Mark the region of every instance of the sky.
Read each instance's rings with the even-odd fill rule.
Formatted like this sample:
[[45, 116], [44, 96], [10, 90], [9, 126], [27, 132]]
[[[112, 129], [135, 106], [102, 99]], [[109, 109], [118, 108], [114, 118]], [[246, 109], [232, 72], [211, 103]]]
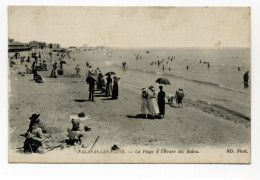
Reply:
[[8, 6], [8, 37], [24, 43], [34, 40], [50, 43], [60, 43], [63, 47], [74, 46], [82, 46], [86, 44], [89, 46], [130, 47], [209, 47], [250, 47], [251, 42], [250, 29], [250, 8], [246, 7], [96, 7], [50, 6]]

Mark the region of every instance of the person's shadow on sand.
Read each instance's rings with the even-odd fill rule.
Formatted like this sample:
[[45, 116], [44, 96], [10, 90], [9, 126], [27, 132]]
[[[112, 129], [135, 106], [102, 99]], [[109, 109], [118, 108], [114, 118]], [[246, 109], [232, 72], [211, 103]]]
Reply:
[[176, 105], [172, 105], [174, 104], [166, 103], [170, 105], [168, 106], [175, 108], [180, 108]]
[[107, 97], [103, 94], [96, 94], [95, 92], [94, 96], [97, 97]]
[[[100, 100], [115, 100], [117, 99], [110, 98], [107, 98], [103, 99]], [[105, 97], [105, 96], [104, 95], [104, 97]]]
[[90, 100], [82, 99], [74, 99], [75, 102], [85, 102]]
[[161, 116], [153, 116], [148, 114], [147, 117], [148, 118], [144, 117], [146, 116], [142, 114], [138, 114], [136, 115], [129, 115], [125, 116], [128, 118], [141, 119], [145, 119], [151, 120], [156, 119], [161, 119]]

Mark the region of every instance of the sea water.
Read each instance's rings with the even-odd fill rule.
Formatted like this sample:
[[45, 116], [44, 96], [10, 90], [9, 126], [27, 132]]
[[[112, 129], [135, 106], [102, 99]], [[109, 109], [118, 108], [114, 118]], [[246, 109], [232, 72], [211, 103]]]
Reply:
[[[110, 61], [114, 62], [114, 66], [122, 68], [122, 63], [123, 61], [127, 62], [127, 69], [119, 74], [124, 77], [124, 82], [130, 86], [143, 88], [150, 85], [159, 86], [155, 84], [155, 80], [160, 77], [166, 77], [172, 84], [165, 86], [166, 93], [174, 95], [176, 90], [180, 88], [184, 89], [185, 97], [194, 100], [194, 101], [207, 103], [210, 105], [219, 106], [229, 110], [233, 110], [241, 113], [250, 118], [250, 109], [251, 87], [245, 88], [243, 84], [243, 76], [246, 71], [250, 70], [250, 48], [171, 48], [156, 48], [151, 49], [134, 49], [114, 50], [113, 56]], [[158, 60], [163, 62], [158, 67]], [[151, 63], [156, 61], [156, 64], [151, 65]], [[240, 71], [237, 70], [239, 66]], [[208, 68], [208, 62], [210, 66]], [[188, 71], [187, 66], [189, 66]]]

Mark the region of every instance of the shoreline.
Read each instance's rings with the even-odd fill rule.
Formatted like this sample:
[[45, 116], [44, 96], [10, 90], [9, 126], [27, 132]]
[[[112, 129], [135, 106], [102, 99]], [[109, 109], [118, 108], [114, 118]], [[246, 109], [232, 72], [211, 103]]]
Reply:
[[[88, 86], [85, 81], [85, 75], [83, 70], [81, 78], [71, 78], [67, 77], [53, 78], [47, 78], [52, 68], [48, 65], [49, 72], [41, 72], [45, 82], [42, 84], [38, 84], [31, 81], [33, 75], [28, 75], [22, 76], [16, 73], [20, 70], [11, 70], [9, 77], [11, 92], [9, 92], [9, 133], [12, 132], [9, 137], [10, 149], [16, 148], [21, 146], [24, 139], [18, 136], [26, 131], [29, 123], [28, 117], [33, 113], [40, 113], [42, 121], [48, 127], [53, 130], [52, 136], [54, 140], [58, 141], [66, 138], [66, 130], [70, 125], [69, 118], [70, 114], [75, 113], [84, 112], [92, 117], [89, 121], [85, 122], [92, 130], [86, 134], [86, 138], [85, 143], [89, 146], [98, 135], [102, 137], [99, 143], [104, 145], [111, 146], [116, 143], [121, 147], [131, 146], [156, 147], [190, 147], [195, 146], [202, 147], [222, 147], [243, 145], [250, 146], [250, 121], [236, 120], [237, 116], [231, 113], [227, 114], [228, 120], [223, 112], [216, 108], [212, 110], [206, 106], [198, 107], [188, 100], [184, 100], [184, 108], [174, 108], [166, 105], [166, 115], [164, 119], [143, 119], [135, 118], [140, 112], [140, 98], [139, 90], [125, 85], [124, 79], [128, 78], [128, 74], [123, 75], [119, 87], [119, 99], [113, 101], [101, 96], [95, 96], [96, 102], [93, 103], [88, 101]], [[78, 61], [83, 63], [85, 58], [89, 59], [90, 63], [100, 67], [102, 70], [112, 68], [105, 65], [101, 58], [92, 58], [95, 56], [88, 53], [79, 53], [75, 52], [72, 57], [77, 56], [77, 62], [68, 61], [65, 67], [65, 74], [69, 74], [69, 69], [72, 69]], [[79, 103], [75, 100], [83, 100]], [[128, 118], [129, 115], [134, 117]], [[220, 114], [224, 114], [223, 118]]]

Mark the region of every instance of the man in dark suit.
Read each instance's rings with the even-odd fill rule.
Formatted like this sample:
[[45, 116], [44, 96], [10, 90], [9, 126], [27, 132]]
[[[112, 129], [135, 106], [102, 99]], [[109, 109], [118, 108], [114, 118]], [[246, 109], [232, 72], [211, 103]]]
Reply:
[[89, 85], [89, 101], [94, 101], [94, 96], [95, 88], [95, 84], [96, 80], [90, 75], [89, 74], [86, 80]]
[[162, 118], [164, 117], [165, 113], [165, 92], [163, 91], [163, 87], [161, 86], [159, 86], [160, 92], [159, 90], [158, 97], [158, 102], [159, 112]]

